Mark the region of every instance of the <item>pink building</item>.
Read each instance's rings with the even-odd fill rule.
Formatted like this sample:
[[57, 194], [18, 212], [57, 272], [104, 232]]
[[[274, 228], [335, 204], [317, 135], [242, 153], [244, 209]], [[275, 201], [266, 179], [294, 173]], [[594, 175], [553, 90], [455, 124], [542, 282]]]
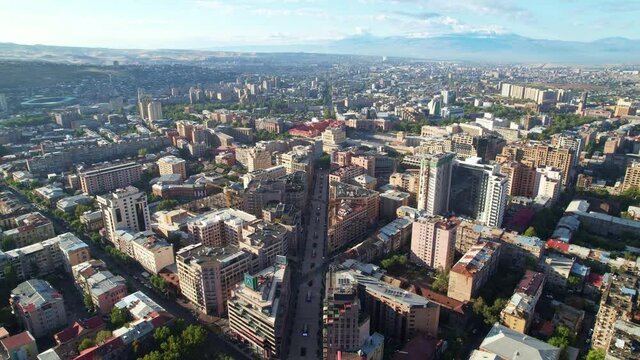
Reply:
[[448, 269], [453, 265], [457, 222], [440, 217], [424, 217], [418, 219], [413, 223], [412, 230], [410, 260], [415, 263], [422, 266], [426, 266], [437, 269], [439, 268]]

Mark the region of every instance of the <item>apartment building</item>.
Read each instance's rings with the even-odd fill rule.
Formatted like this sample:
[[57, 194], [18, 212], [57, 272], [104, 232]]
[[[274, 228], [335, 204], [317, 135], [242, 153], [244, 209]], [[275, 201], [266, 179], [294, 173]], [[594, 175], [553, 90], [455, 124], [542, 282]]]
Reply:
[[117, 245], [117, 239], [115, 235], [115, 230], [127, 230], [133, 232], [137, 232], [149, 230], [151, 225], [149, 212], [147, 202], [147, 195], [131, 185], [123, 189], [118, 189], [111, 193], [97, 197], [96, 199], [102, 213], [104, 226], [108, 240]]
[[255, 273], [267, 267], [274, 265], [278, 256], [287, 256], [291, 239], [293, 235], [286, 227], [279, 224], [273, 224], [261, 219], [245, 224], [242, 233], [242, 240], [239, 244], [239, 249], [251, 254], [251, 272]]
[[528, 270], [527, 271], [515, 289], [514, 293], [505, 307], [500, 314], [500, 319], [501, 323], [511, 329], [519, 332], [523, 334], [527, 332], [533, 320], [536, 305], [542, 293], [543, 287], [545, 283], [545, 274]]
[[360, 300], [357, 291], [357, 284], [350, 279], [347, 274], [330, 270], [326, 275], [326, 280], [325, 295], [323, 303], [323, 359], [330, 360], [334, 360], [338, 359], [338, 352], [348, 352], [357, 351], [362, 344], [361, 339], [361, 332], [369, 333], [369, 324], [367, 315], [361, 314]]
[[251, 255], [239, 249], [235, 246], [213, 247], [206, 246], [201, 243], [197, 243], [183, 248], [175, 254], [181, 293], [200, 311], [206, 314], [215, 314], [220, 315], [226, 313], [226, 303], [235, 285], [242, 281], [245, 273], [250, 272], [251, 262]]
[[81, 188], [84, 193], [91, 194], [98, 194], [103, 193], [117, 189], [126, 187], [140, 180], [142, 172], [142, 166], [134, 162], [120, 164], [98, 168], [83, 172], [79, 174]]
[[380, 199], [380, 217], [383, 219], [390, 220], [396, 218], [397, 209], [403, 206], [408, 206], [409, 204], [410, 194], [405, 192], [390, 189], [384, 192], [379, 195]]
[[479, 290], [490, 278], [497, 270], [499, 261], [501, 246], [499, 243], [488, 241], [482, 241], [477, 244], [472, 246], [452, 268], [449, 274], [449, 283], [447, 296], [459, 301], [469, 301], [476, 296]]
[[90, 259], [89, 247], [86, 244], [71, 233], [65, 233], [53, 238], [21, 248], [8, 251], [4, 253], [0, 252], [0, 263], [8, 262], [12, 265], [16, 274], [19, 279], [24, 279], [35, 278], [47, 275], [59, 270], [65, 270], [70, 273], [73, 266]]
[[187, 221], [187, 232], [193, 237], [194, 241], [208, 247], [232, 245], [238, 246], [242, 238], [242, 226], [246, 223], [256, 220], [255, 216], [244, 211], [228, 208], [213, 211], [199, 215]]
[[252, 172], [259, 169], [264, 169], [272, 167], [271, 152], [256, 147], [250, 148], [243, 147], [236, 149], [236, 161], [242, 165], [246, 168], [248, 172]]
[[166, 156], [161, 158], [157, 162], [160, 176], [166, 175], [177, 174], [181, 176], [180, 180], [184, 180], [187, 178], [186, 167], [186, 160], [182, 159], [175, 156]]
[[365, 174], [365, 169], [359, 166], [355, 165], [344, 166], [333, 171], [329, 175], [329, 183], [333, 182], [352, 183], [355, 177]]
[[35, 212], [17, 216], [13, 219], [14, 228], [1, 232], [3, 238], [13, 240], [18, 248], [33, 244], [43, 240], [55, 237], [55, 231], [53, 225], [49, 219], [44, 216], [39, 212]]
[[361, 304], [363, 313], [368, 314], [370, 319], [370, 329], [396, 341], [403, 343], [420, 333], [436, 337], [439, 323], [440, 306], [434, 302], [420, 296], [386, 283], [375, 278], [352, 271], [349, 274], [358, 285]]
[[632, 188], [640, 188], [640, 162], [633, 162], [628, 165], [626, 169], [624, 178], [621, 189], [622, 192]]
[[615, 324], [618, 320], [627, 321], [631, 321], [637, 306], [637, 289], [639, 284], [638, 277], [634, 274], [627, 272], [621, 272], [618, 274], [609, 273], [605, 275], [603, 280], [604, 284], [600, 304], [593, 329], [592, 344], [593, 348], [606, 350], [610, 348], [615, 328]]
[[153, 231], [147, 231], [135, 233], [131, 233], [123, 230], [117, 230], [116, 234], [121, 251], [133, 258], [147, 271], [154, 274], [158, 274], [162, 269], [175, 263], [173, 245], [155, 235]]
[[109, 314], [115, 304], [123, 298], [128, 295], [128, 292], [125, 279], [121, 276], [117, 276], [110, 272], [103, 261], [99, 260], [92, 260], [76, 265], [72, 269], [74, 278], [78, 287], [85, 293], [89, 295], [96, 309], [101, 314]]
[[30, 332], [33, 336], [37, 338], [49, 335], [51, 332], [67, 325], [67, 319], [64, 305], [63, 296], [50, 285], [47, 281], [36, 279], [31, 279], [20, 284], [14, 289], [11, 292], [9, 301], [14, 313], [23, 327]]
[[289, 306], [291, 301], [290, 276], [290, 270], [287, 264], [286, 257], [279, 256], [274, 265], [252, 274], [245, 274], [243, 283], [236, 286], [227, 302], [228, 309], [229, 325], [231, 332], [241, 341], [247, 344], [256, 356], [262, 359], [280, 359], [286, 352], [286, 346], [287, 342], [283, 340], [288, 328]]
[[575, 262], [575, 259], [562, 256], [562, 255], [550, 254], [542, 258], [541, 264], [547, 277], [547, 282], [552, 286], [564, 289], [567, 285], [568, 279]]
[[420, 162], [420, 182], [418, 192], [418, 210], [426, 211], [429, 216], [441, 215], [449, 211], [449, 197], [452, 178], [453, 161], [456, 154], [448, 153], [441, 153], [422, 158]]
[[259, 180], [274, 180], [283, 176], [287, 174], [285, 166], [281, 165], [277, 165], [262, 169], [258, 169], [254, 171], [246, 173], [241, 177], [243, 184], [244, 188], [247, 188], [252, 181]]
[[503, 163], [507, 161], [516, 161], [529, 160], [531, 165], [535, 168], [548, 166], [558, 168], [562, 175], [562, 185], [565, 186], [568, 184], [574, 162], [575, 153], [573, 149], [559, 147], [555, 147], [542, 143], [533, 143], [516, 143], [510, 144], [504, 147], [500, 155], [495, 158], [498, 163]]
[[347, 244], [366, 235], [366, 229], [376, 223], [379, 213], [379, 195], [377, 192], [352, 185], [336, 182], [332, 182], [329, 187], [328, 235], [328, 240], [329, 252], [334, 251]]
[[616, 345], [610, 346], [606, 353], [605, 359], [610, 360], [635, 360], [640, 359], [640, 354], [638, 354], [637, 344], [640, 342], [640, 325], [633, 322], [622, 320], [617, 320], [614, 325], [614, 330], [612, 336], [612, 342]]
[[420, 183], [420, 179], [418, 174], [414, 172], [407, 172], [403, 173], [394, 173], [390, 176], [389, 181], [389, 185], [390, 185], [410, 194], [409, 201], [409, 206], [415, 207], [417, 203], [417, 196]]
[[453, 265], [455, 250], [456, 229], [457, 223], [441, 217], [422, 217], [413, 222], [411, 241], [410, 260], [415, 263], [421, 266], [427, 266], [431, 268], [447, 270]]

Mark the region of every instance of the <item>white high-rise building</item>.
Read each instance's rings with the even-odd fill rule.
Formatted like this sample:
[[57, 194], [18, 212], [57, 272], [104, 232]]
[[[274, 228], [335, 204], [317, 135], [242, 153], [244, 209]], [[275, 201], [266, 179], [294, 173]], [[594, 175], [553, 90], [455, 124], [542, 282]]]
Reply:
[[561, 171], [556, 168], [550, 167], [536, 169], [536, 176], [534, 184], [534, 197], [548, 198], [552, 204], [558, 199], [562, 183], [562, 178]]
[[116, 230], [127, 230], [134, 233], [151, 229], [150, 224], [151, 224], [146, 194], [131, 185], [124, 189], [119, 189], [109, 194], [97, 197], [97, 202], [102, 212], [104, 226], [106, 230], [108, 239], [117, 245]]
[[441, 94], [444, 106], [445, 105], [447, 105], [455, 103], [456, 99], [456, 92], [452, 90], [445, 90], [441, 91]]
[[484, 210], [479, 220], [486, 225], [492, 227], [501, 227], [507, 203], [508, 180], [506, 176], [494, 173], [489, 177], [487, 185], [487, 195], [484, 206]]
[[429, 216], [441, 215], [448, 212], [449, 194], [453, 161], [455, 156], [453, 153], [442, 153], [423, 158], [421, 161], [420, 172], [420, 184], [418, 192], [418, 210], [425, 210]]
[[163, 118], [162, 107], [161, 103], [157, 101], [151, 101], [148, 105], [148, 121], [155, 121], [159, 120]]
[[8, 105], [7, 101], [6, 96], [4, 93], [0, 93], [0, 113], [8, 111]]

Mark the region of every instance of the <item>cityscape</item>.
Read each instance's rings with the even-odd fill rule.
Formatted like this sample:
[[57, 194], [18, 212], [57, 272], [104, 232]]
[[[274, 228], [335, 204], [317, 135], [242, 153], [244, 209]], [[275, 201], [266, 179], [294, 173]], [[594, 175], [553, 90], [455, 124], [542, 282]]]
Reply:
[[[371, 0], [207, 1], [131, 4], [130, 11], [148, 10], [134, 21], [122, 6], [89, 3], [61, 4], [29, 0], [7, 5], [0, 26], [0, 360], [175, 360], [179, 359], [242, 360], [312, 359], [335, 360], [640, 360], [640, 74], [637, 18], [640, 8], [633, 2], [586, 0], [583, 10], [545, 0], [525, 5], [506, 0], [396, 1]], [[193, 23], [208, 19], [218, 27], [194, 32]], [[66, 28], [47, 29], [64, 26], [71, 10], [79, 21]], [[618, 17], [620, 24], [598, 23], [602, 16]]]

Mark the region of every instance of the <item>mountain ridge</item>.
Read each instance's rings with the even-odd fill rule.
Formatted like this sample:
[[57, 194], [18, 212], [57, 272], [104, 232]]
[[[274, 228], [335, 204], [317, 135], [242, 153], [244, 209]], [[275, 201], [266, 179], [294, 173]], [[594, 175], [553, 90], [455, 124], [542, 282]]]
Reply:
[[208, 46], [198, 49], [121, 49], [102, 47], [82, 47], [47, 45], [42, 44], [26, 45], [11, 43], [0, 43], [0, 60], [20, 60], [47, 61], [82, 64], [99, 64], [116, 60], [126, 63], [154, 63], [202, 61], [212, 57], [247, 56], [254, 56], [265, 53], [300, 53], [399, 57], [443, 61], [457, 61], [495, 63], [546, 63], [569, 64], [632, 64], [640, 59], [640, 40], [630, 39], [622, 37], [610, 37], [587, 42], [528, 38], [517, 34], [473, 33], [462, 33], [433, 36], [393, 36], [381, 37], [366, 33], [345, 38], [304, 44], [258, 45]]

